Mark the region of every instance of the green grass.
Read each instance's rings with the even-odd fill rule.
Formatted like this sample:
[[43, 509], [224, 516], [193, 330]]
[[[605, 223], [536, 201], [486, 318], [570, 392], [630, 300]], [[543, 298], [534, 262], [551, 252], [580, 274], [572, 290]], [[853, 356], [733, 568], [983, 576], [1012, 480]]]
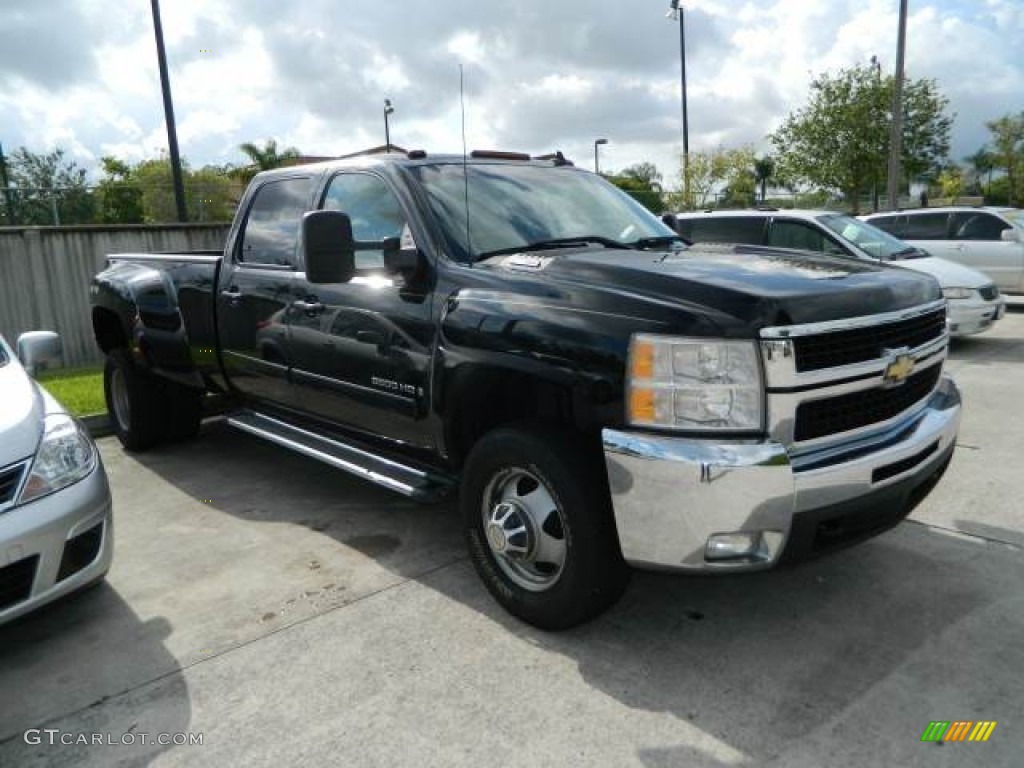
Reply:
[[83, 416], [106, 412], [103, 389], [103, 373], [101, 368], [89, 367], [83, 368], [59, 369], [41, 372], [37, 378], [44, 387], [74, 415]]

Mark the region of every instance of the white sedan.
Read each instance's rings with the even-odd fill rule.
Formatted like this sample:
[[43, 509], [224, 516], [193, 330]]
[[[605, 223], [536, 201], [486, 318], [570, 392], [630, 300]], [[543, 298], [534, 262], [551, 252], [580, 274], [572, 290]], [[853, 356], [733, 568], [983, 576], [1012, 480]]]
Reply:
[[59, 357], [60, 345], [56, 333], [32, 332], [19, 337], [17, 357], [0, 335], [0, 625], [55, 599], [102, 579], [110, 567], [112, 552], [112, 504], [107, 478], [95, 445], [83, 426], [31, 378], [26, 368], [33, 370], [39, 363]]

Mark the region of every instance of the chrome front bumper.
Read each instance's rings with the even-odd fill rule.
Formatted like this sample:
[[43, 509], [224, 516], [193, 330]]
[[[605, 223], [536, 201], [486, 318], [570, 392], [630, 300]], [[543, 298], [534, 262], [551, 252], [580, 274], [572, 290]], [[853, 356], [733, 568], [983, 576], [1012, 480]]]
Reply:
[[[961, 408], [960, 392], [952, 380], [944, 377], [925, 405], [884, 432], [796, 455], [777, 442], [707, 441], [607, 429], [603, 431], [604, 450], [620, 546], [626, 561], [638, 567], [686, 571], [749, 570], [771, 567], [781, 559], [794, 560], [877, 533], [897, 522], [928, 492], [949, 461], [959, 427]], [[707, 557], [708, 540], [713, 534], [761, 532], [759, 548], [745, 557], [716, 561]]]

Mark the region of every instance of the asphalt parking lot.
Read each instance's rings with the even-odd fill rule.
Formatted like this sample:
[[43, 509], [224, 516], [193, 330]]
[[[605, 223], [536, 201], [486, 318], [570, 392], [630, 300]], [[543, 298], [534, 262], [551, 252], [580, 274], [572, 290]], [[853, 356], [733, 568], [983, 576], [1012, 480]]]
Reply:
[[[571, 632], [545, 635], [508, 617], [490, 600], [463, 553], [453, 504], [422, 507], [213, 422], [199, 440], [137, 456], [126, 456], [112, 437], [99, 441], [115, 495], [116, 560], [106, 583], [0, 630], [0, 765], [314, 765], [903, 766], [1020, 765], [1024, 751], [1024, 499], [1024, 302], [991, 333], [954, 344], [949, 367], [961, 386], [966, 404], [958, 451], [943, 483], [904, 525], [859, 547], [790, 569], [737, 577], [693, 578], [638, 573], [621, 604], [599, 620]], [[931, 720], [998, 720], [987, 743], [922, 744], [920, 735]], [[49, 729], [135, 743], [51, 745], [26, 743], [25, 729]], [[201, 733], [203, 745], [152, 744], [159, 734]]]

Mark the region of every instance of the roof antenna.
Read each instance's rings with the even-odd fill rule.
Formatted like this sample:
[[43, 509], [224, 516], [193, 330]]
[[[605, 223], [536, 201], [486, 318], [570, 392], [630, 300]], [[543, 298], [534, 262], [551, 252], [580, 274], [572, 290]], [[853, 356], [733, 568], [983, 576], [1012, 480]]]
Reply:
[[460, 77], [460, 93], [461, 121], [463, 152], [464, 196], [467, 255], [470, 259], [469, 263], [472, 263], [472, 251], [470, 231], [469, 190], [466, 132], [466, 119], [464, 89], [464, 70], [463, 65], [460, 61], [459, 65]]

